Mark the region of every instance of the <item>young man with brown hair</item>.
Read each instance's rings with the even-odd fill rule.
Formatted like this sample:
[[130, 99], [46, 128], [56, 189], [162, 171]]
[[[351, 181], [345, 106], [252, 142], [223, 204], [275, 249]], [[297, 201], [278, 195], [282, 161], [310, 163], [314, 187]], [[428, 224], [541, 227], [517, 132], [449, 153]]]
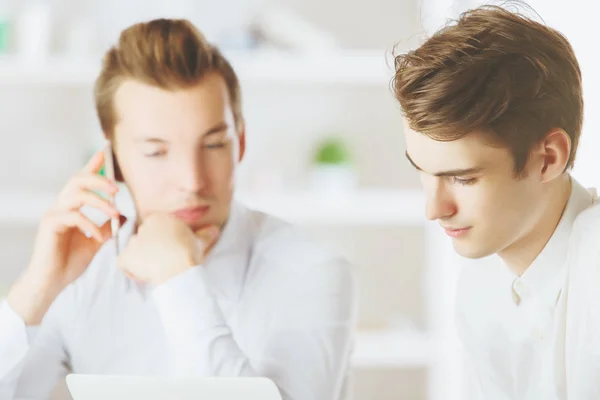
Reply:
[[134, 25], [123, 32], [117, 45], [107, 52], [95, 92], [99, 121], [113, 148], [117, 164], [117, 177], [127, 185], [135, 204], [136, 217], [127, 221], [120, 231], [120, 256], [116, 257], [108, 223], [99, 228], [80, 211], [83, 205], [101, 209], [107, 216], [119, 217], [119, 211], [96, 191], [114, 194], [118, 187], [96, 174], [103, 164], [102, 151], [92, 158], [86, 167], [71, 180], [41, 222], [29, 267], [10, 291], [7, 302], [0, 303], [0, 399], [45, 399], [68, 368], [76, 373], [134, 375], [271, 377], [286, 400], [342, 399], [356, 315], [355, 287], [352, 269], [342, 257], [313, 242], [283, 222], [251, 210], [233, 200], [235, 171], [245, 151], [245, 135], [238, 79], [227, 60], [187, 21], [162, 19]]
[[[600, 330], [592, 329], [586, 316], [598, 309], [599, 278], [592, 271], [599, 271], [598, 255], [576, 263], [577, 255], [597, 250], [600, 237], [600, 211], [595, 205], [595, 191], [585, 189], [569, 175], [575, 159], [583, 121], [582, 79], [577, 59], [567, 39], [557, 31], [520, 14], [493, 6], [485, 6], [464, 13], [456, 22], [438, 31], [417, 49], [396, 57], [395, 93], [406, 118], [406, 156], [420, 174], [427, 198], [426, 214], [429, 219], [437, 221], [451, 238], [456, 252], [468, 258], [477, 259], [496, 254], [501, 262], [464, 267], [457, 291], [457, 322], [460, 336], [477, 379], [474, 389], [482, 399], [571, 399], [578, 400], [600, 398]], [[585, 287], [581, 278], [574, 279], [575, 272], [579, 276], [596, 277], [595, 284]]]

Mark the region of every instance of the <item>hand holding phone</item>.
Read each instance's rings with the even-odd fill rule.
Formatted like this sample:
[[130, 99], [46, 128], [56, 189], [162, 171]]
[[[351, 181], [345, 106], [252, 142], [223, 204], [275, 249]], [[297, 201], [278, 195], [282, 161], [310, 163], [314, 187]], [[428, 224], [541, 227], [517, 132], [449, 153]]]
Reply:
[[[27, 325], [38, 325], [52, 303], [62, 290], [77, 279], [86, 269], [102, 245], [112, 237], [116, 238], [119, 228], [126, 220], [114, 206], [114, 198], [119, 188], [114, 181], [114, 166], [112, 152], [100, 150], [90, 159], [85, 167], [72, 177], [62, 190], [54, 204], [49, 208], [40, 221], [31, 258], [28, 267], [9, 292], [8, 301], [11, 306], [23, 319]], [[80, 210], [85, 206], [98, 209], [111, 218], [111, 222], [98, 226]], [[98, 175], [104, 164], [111, 179]]]

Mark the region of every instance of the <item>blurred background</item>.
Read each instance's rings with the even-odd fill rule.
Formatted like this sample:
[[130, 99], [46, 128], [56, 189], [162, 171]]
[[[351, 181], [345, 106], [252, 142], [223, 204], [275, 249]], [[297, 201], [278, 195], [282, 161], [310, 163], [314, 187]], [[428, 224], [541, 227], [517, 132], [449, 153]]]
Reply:
[[[227, 55], [241, 78], [249, 147], [239, 178], [237, 194], [240, 200], [296, 223], [339, 248], [357, 266], [361, 289], [360, 318], [349, 398], [357, 400], [425, 399], [436, 400], [461, 399], [462, 368], [452, 323], [453, 294], [456, 275], [465, 262], [454, 255], [448, 239], [441, 237], [436, 225], [423, 220], [424, 205], [417, 175], [405, 159], [401, 115], [390, 89], [393, 67], [392, 51], [401, 52], [412, 47], [451, 18], [481, 2], [462, 0], [0, 0], [0, 298], [27, 264], [38, 219], [67, 180], [103, 143], [92, 99], [92, 86], [98, 73], [102, 54], [115, 42], [120, 31], [132, 23], [157, 17], [181, 17], [189, 19]], [[528, 3], [551, 25], [566, 34], [575, 48], [583, 70], [587, 117], [575, 174], [586, 186], [598, 186], [599, 114], [599, 57], [590, 28], [594, 27], [592, 4], [583, 1], [533, 0]], [[56, 399], [69, 399], [62, 389], [57, 391]]]

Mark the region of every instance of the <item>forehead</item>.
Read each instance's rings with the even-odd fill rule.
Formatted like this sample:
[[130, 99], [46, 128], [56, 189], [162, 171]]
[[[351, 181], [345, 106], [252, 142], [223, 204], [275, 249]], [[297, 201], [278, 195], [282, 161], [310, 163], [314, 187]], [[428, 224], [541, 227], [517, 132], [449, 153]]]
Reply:
[[412, 161], [424, 171], [432, 173], [448, 170], [461, 169], [467, 169], [481, 166], [486, 167], [504, 163], [512, 163], [512, 158], [509, 149], [493, 142], [488, 133], [477, 131], [473, 132], [459, 139], [451, 141], [438, 141], [411, 129], [405, 121], [404, 126], [406, 150]]
[[167, 90], [133, 80], [128, 80], [122, 83], [115, 93], [114, 103], [118, 121], [117, 125], [130, 126], [152, 126], [156, 129], [166, 128], [165, 124], [170, 126], [191, 124], [196, 125], [200, 123], [214, 123], [216, 119], [225, 117], [230, 109], [229, 98], [226, 85], [221, 76], [217, 74], [209, 74], [193, 87], [177, 90]]

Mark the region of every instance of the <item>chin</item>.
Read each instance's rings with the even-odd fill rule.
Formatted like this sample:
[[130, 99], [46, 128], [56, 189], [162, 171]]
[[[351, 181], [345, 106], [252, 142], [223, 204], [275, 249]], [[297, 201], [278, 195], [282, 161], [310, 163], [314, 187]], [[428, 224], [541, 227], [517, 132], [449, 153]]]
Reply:
[[208, 226], [216, 226], [223, 227], [224, 223], [225, 223], [226, 219], [218, 215], [209, 214], [206, 217], [187, 225], [194, 230], [202, 229]]
[[473, 243], [458, 243], [455, 241], [453, 241], [453, 246], [457, 254], [463, 257], [470, 259], [479, 259], [484, 258], [493, 254], [494, 252], [482, 247], [477, 245]]

